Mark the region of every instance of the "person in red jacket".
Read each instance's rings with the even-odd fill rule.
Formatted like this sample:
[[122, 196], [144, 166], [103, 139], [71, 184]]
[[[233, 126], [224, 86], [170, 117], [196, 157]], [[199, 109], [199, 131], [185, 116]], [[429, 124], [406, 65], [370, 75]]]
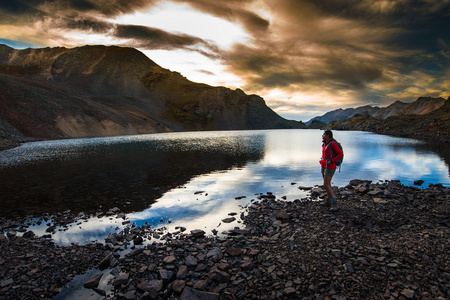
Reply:
[[343, 157], [343, 152], [337, 144], [336, 140], [333, 138], [333, 134], [331, 130], [325, 130], [322, 136], [323, 143], [322, 152], [322, 157], [320, 161], [321, 167], [321, 171], [323, 178], [323, 185], [327, 193], [327, 198], [323, 205], [328, 207], [332, 205], [331, 211], [336, 211], [339, 209], [337, 203], [336, 197], [332, 188], [331, 183], [332, 178], [336, 170], [336, 166], [335, 162], [339, 160]]

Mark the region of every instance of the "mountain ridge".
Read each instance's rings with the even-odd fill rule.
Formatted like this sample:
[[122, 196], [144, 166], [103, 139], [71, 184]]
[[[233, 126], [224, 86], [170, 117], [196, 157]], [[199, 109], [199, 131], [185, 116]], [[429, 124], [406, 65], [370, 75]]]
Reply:
[[383, 134], [427, 140], [450, 142], [450, 97], [448, 97], [439, 108], [423, 114], [401, 114], [387, 117], [384, 119], [376, 118], [370, 115], [358, 114], [347, 120], [334, 121], [324, 126], [331, 129], [342, 130], [349, 130], [366, 131]]
[[327, 124], [333, 121], [341, 121], [352, 118], [356, 115], [369, 115], [379, 119], [385, 119], [392, 116], [413, 114], [422, 115], [433, 111], [444, 105], [445, 100], [444, 98], [420, 97], [413, 102], [407, 103], [396, 101], [388, 106], [384, 107], [370, 106], [368, 105], [355, 108], [341, 109], [342, 108], [328, 112], [324, 115], [315, 117], [304, 124], [309, 125], [316, 120]]
[[302, 122], [287, 120], [278, 115], [266, 105], [264, 99], [256, 95], [248, 95], [239, 89], [233, 90], [223, 87], [216, 87], [189, 81], [179, 73], [170, 71], [159, 66], [141, 52], [132, 48], [99, 45], [70, 48], [61, 47], [17, 50], [5, 45], [0, 45], [0, 83], [3, 88], [0, 91], [0, 124], [4, 124], [0, 129], [0, 139], [15, 141], [24, 140], [24, 137], [34, 139], [52, 139], [103, 136], [195, 130], [228, 130], [294, 128], [306, 128]]

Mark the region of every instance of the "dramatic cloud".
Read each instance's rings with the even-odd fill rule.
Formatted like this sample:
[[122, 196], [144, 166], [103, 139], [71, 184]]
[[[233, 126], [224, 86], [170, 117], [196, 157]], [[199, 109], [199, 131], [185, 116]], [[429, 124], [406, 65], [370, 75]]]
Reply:
[[397, 100], [412, 101], [421, 96], [450, 96], [450, 79], [450, 0], [238, 0], [220, 1], [198, 0], [129, 0], [19, 0], [0, 3], [0, 40], [12, 45], [55, 46], [74, 46], [98, 43], [135, 47], [166, 68], [182, 72], [187, 78], [215, 85], [223, 85], [261, 95], [274, 110], [286, 117], [305, 120], [332, 109], [352, 107], [369, 104], [387, 105]]

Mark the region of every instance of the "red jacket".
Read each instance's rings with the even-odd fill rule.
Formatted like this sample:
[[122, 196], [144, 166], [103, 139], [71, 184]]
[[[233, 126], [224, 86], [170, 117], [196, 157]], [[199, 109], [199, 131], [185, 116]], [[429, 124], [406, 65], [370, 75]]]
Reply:
[[322, 157], [320, 161], [321, 167], [329, 169], [336, 169], [337, 165], [334, 163], [343, 157], [343, 153], [339, 146], [338, 147], [337, 143], [332, 140], [327, 143], [326, 145], [325, 142], [322, 149]]

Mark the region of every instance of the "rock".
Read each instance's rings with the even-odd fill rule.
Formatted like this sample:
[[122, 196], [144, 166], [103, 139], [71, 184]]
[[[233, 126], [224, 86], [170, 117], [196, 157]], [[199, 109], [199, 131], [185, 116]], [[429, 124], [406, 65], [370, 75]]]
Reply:
[[143, 243], [143, 239], [142, 237], [138, 237], [133, 240], [134, 245], [141, 245]]
[[277, 212], [276, 219], [281, 220], [288, 220], [290, 218], [288, 213], [286, 211], [282, 211], [278, 213]]
[[193, 229], [195, 230], [191, 230], [191, 232], [192, 236], [196, 238], [200, 238], [204, 237], [205, 233], [203, 230], [197, 229]]
[[254, 269], [255, 267], [255, 265], [252, 260], [248, 260], [246, 261], [240, 265], [241, 269], [246, 271], [250, 271]]
[[99, 274], [95, 276], [85, 281], [84, 280], [83, 286], [86, 288], [96, 288], [98, 285], [103, 275], [104, 274]]
[[352, 264], [348, 263], [344, 264], [345, 269], [350, 273], [355, 273], [355, 270]]
[[376, 188], [377, 189], [372, 190], [367, 193], [367, 195], [372, 196], [383, 195], [384, 193], [384, 191], [380, 189]]
[[10, 285], [14, 284], [14, 281], [11, 277], [10, 279], [8, 279], [1, 281], [0, 285], [2, 288]]
[[144, 281], [140, 283], [137, 285], [137, 289], [142, 292], [148, 293], [151, 299], [157, 299], [158, 295], [158, 294], [163, 288], [163, 281], [161, 280], [152, 280], [148, 281]]
[[35, 235], [33, 231], [28, 231], [23, 234], [23, 238], [25, 238], [29, 239], [35, 237]]
[[198, 262], [196, 258], [191, 255], [190, 254], [187, 258], [186, 256], [186, 260], [185, 262], [188, 267], [193, 267], [197, 266]]
[[177, 279], [186, 279], [188, 271], [188, 267], [185, 265], [181, 265], [179, 268], [177, 273], [176, 276]]
[[144, 251], [144, 248], [139, 248], [135, 249], [132, 251], [126, 254], [127, 257], [132, 257], [136, 256], [140, 254]]
[[175, 293], [180, 294], [181, 294], [186, 285], [186, 282], [183, 280], [175, 280], [172, 285], [172, 289]]
[[376, 203], [382, 204], [386, 204], [389, 202], [385, 199], [381, 198], [373, 198], [373, 201]]
[[11, 230], [7, 232], [7, 234], [8, 238], [12, 238], [16, 237], [17, 233], [15, 230]]
[[213, 272], [212, 276], [210, 277], [214, 280], [219, 283], [225, 283], [229, 282], [230, 278], [230, 275], [227, 273], [223, 271], [218, 271], [220, 270]]
[[98, 268], [101, 270], [103, 270], [110, 266], [110, 262], [112, 258], [112, 253], [110, 253], [106, 255], [100, 262]]
[[222, 219], [222, 222], [226, 223], [230, 223], [236, 220], [236, 218], [234, 217], [227, 217], [229, 218]]
[[283, 295], [284, 294], [288, 296], [294, 295], [296, 292], [295, 288], [291, 287], [287, 287], [289, 288], [285, 288], [283, 291]]
[[364, 180], [354, 179], [350, 181], [349, 184], [353, 186], [357, 186], [362, 184], [367, 186], [373, 181]]
[[401, 294], [405, 296], [406, 298], [410, 299], [414, 298], [414, 296], [415, 292], [413, 290], [409, 289], [403, 289], [401, 292]]
[[170, 271], [165, 269], [161, 269], [160, 271], [159, 269], [159, 274], [160, 278], [164, 281], [169, 281], [173, 277], [174, 273]]
[[113, 286], [126, 285], [128, 282], [129, 278], [129, 274], [127, 273], [122, 275], [121, 275], [114, 280], [113, 282]]
[[207, 258], [211, 258], [214, 260], [212, 261], [217, 261], [221, 259], [223, 256], [223, 254], [220, 248], [217, 247], [209, 251], [208, 252], [206, 256]]
[[189, 287], [185, 287], [182, 294], [180, 297], [180, 300], [219, 300], [219, 294], [200, 291]]
[[331, 252], [334, 256], [339, 257], [341, 256], [341, 250], [337, 249], [332, 249]]
[[228, 248], [225, 252], [231, 256], [238, 256], [243, 254], [243, 249], [235, 248]]
[[415, 182], [414, 180], [414, 185], [419, 186], [420, 186], [425, 182], [422, 180], [416, 180]]
[[176, 257], [172, 255], [170, 256], [168, 256], [163, 259], [163, 262], [166, 264], [172, 264], [176, 261]]

